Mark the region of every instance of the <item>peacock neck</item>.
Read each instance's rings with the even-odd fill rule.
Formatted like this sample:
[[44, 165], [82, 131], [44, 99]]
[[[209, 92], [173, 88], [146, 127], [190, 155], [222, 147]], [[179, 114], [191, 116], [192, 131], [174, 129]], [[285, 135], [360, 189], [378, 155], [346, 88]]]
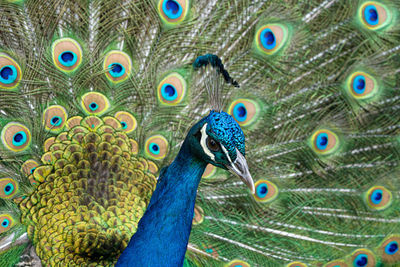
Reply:
[[160, 174], [156, 188], [144, 215], [139, 223], [137, 231], [131, 239], [128, 246], [121, 255], [116, 266], [182, 266], [191, 229], [197, 190], [202, 175], [207, 164], [197, 158], [191, 153], [189, 144], [186, 140], [182, 146], [180, 152], [171, 165], [163, 169]]

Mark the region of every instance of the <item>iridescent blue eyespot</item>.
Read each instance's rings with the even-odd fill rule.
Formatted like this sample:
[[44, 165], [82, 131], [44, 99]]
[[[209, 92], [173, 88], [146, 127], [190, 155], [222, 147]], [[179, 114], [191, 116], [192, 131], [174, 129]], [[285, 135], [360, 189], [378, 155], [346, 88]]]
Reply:
[[178, 19], [182, 14], [183, 10], [181, 6], [177, 1], [173, 0], [165, 0], [167, 1], [163, 1], [162, 8], [163, 13], [170, 19], [175, 20], [173, 19]]
[[13, 143], [14, 146], [20, 146], [24, 145], [27, 140], [27, 137], [25, 132], [24, 131], [20, 131], [15, 134], [14, 134], [12, 143]]
[[321, 129], [314, 132], [310, 140], [311, 145], [314, 152], [321, 155], [330, 155], [337, 151], [339, 148], [340, 141], [337, 135], [333, 132], [327, 129]]
[[124, 66], [123, 66], [119, 63], [111, 63], [108, 67], [110, 75], [115, 78], [118, 78], [124, 75], [126, 71]]
[[129, 133], [135, 130], [137, 126], [137, 122], [134, 116], [131, 114], [127, 112], [123, 111], [120, 111], [115, 114], [115, 118], [120, 121], [122, 128], [126, 133]]
[[66, 67], [70, 67], [76, 64], [77, 60], [78, 60], [78, 56], [74, 52], [70, 51], [65, 51], [61, 53], [60, 53], [58, 57], [58, 61], [61, 62], [59, 63]]
[[13, 193], [14, 189], [14, 185], [12, 183], [8, 183], [4, 188], [4, 193], [7, 195], [11, 195], [9, 194]]
[[328, 145], [328, 134], [326, 133], [321, 133], [317, 135], [316, 145], [319, 150], [325, 150]]
[[93, 102], [89, 104], [89, 108], [93, 111], [95, 111], [99, 108], [98, 107], [97, 103]]
[[264, 48], [270, 50], [274, 49], [276, 45], [276, 39], [274, 34], [271, 30], [267, 28], [268, 29], [264, 29], [261, 33], [261, 42]]
[[398, 263], [400, 263], [400, 251], [399, 247], [400, 241], [400, 235], [396, 234], [387, 237], [381, 244], [378, 250], [380, 258], [381, 258], [382, 265], [380, 266], [398, 266]]
[[247, 118], [247, 111], [246, 107], [243, 103], [239, 103], [235, 105], [233, 109], [233, 113], [234, 117], [237, 121], [242, 122], [246, 120]]
[[14, 224], [14, 220], [10, 214], [4, 213], [6, 214], [0, 214], [0, 234], [5, 232], [9, 230], [13, 225]]
[[399, 245], [397, 241], [393, 241], [389, 243], [385, 246], [385, 253], [389, 255], [393, 255], [397, 252], [399, 251]]
[[153, 136], [148, 138], [145, 143], [145, 151], [146, 155], [152, 158], [157, 160], [165, 158], [166, 155], [168, 150], [168, 141], [163, 136], [159, 135], [155, 135]]
[[53, 118], [52, 116], [51, 122], [50, 120], [51, 125], [55, 126], [59, 126], [62, 122], [62, 118], [58, 116], [54, 116]]
[[360, 21], [367, 29], [372, 30], [377, 30], [383, 28], [387, 26], [392, 22], [393, 22], [392, 18], [393, 14], [391, 9], [379, 1], [367, 1], [360, 5], [359, 10], [358, 16]]
[[46, 130], [56, 133], [56, 132], [60, 132], [63, 128], [68, 117], [67, 110], [66, 112], [65, 108], [59, 105], [53, 105], [46, 108], [46, 109], [43, 114], [43, 120], [42, 120], [44, 127], [45, 125]]
[[356, 99], [367, 99], [372, 97], [378, 93], [379, 89], [379, 85], [377, 81], [374, 77], [373, 77], [367, 73], [362, 71], [356, 71], [351, 74], [348, 79], [347, 84], [350, 95]]
[[166, 83], [164, 85], [163, 83], [161, 90], [162, 98], [167, 101], [175, 101], [178, 97], [178, 93], [174, 86], [172, 84]]
[[35, 160], [29, 159], [23, 163], [21, 167], [21, 171], [27, 176], [30, 176], [28, 175], [33, 174], [34, 171], [39, 165]]
[[7, 84], [7, 85], [15, 82], [17, 78], [18, 74], [17, 69], [12, 65], [6, 65], [0, 69], [0, 83]]
[[63, 38], [57, 40], [53, 42], [52, 47], [52, 55], [53, 61], [56, 67], [60, 70], [67, 73], [73, 72], [75, 70], [79, 67], [82, 61], [82, 50], [78, 42], [70, 38]]
[[16, 181], [11, 178], [0, 178], [0, 199], [11, 199], [18, 191], [18, 185]]
[[372, 192], [371, 199], [372, 202], [377, 205], [382, 201], [383, 195], [383, 191], [381, 189], [377, 189]]
[[366, 88], [366, 81], [364, 76], [359, 75], [354, 78], [353, 79], [353, 85], [352, 83], [353, 90], [356, 94], [360, 94], [360, 95], [364, 93]]
[[30, 146], [31, 136], [30, 132], [27, 127], [19, 123], [15, 122], [10, 122], [2, 129], [1, 136], [2, 143], [9, 149], [15, 152], [18, 152], [26, 149]]
[[103, 64], [104, 72], [108, 80], [114, 83], [119, 83], [125, 81], [129, 76], [132, 70], [132, 61], [128, 54], [118, 50], [112, 50], [106, 54]]
[[160, 149], [158, 145], [156, 143], [152, 143], [149, 145], [150, 151], [150, 152], [156, 155], [158, 155], [160, 153]]
[[260, 109], [258, 105], [255, 101], [248, 99], [240, 99], [233, 101], [230, 105], [228, 109], [228, 113], [237, 121], [240, 126], [248, 126], [256, 122], [260, 111]]
[[353, 264], [353, 266], [358, 267], [363, 267], [367, 266], [368, 262], [368, 255], [364, 254], [360, 254], [354, 259]]
[[379, 22], [379, 17], [378, 12], [375, 6], [371, 5], [367, 5], [364, 10], [364, 17], [366, 21], [368, 24], [373, 26], [378, 24]]
[[255, 41], [256, 49], [260, 52], [265, 55], [273, 55], [284, 47], [287, 42], [289, 38], [289, 30], [287, 26], [282, 24], [267, 24], [260, 26], [257, 31], [255, 37]]
[[268, 202], [272, 201], [277, 197], [278, 193], [278, 189], [275, 184], [267, 180], [258, 180], [255, 184], [255, 191], [256, 191], [254, 195], [255, 200], [259, 202]]
[[390, 206], [392, 201], [392, 195], [390, 191], [384, 187], [382, 186], [372, 186], [367, 192], [365, 196], [366, 202], [368, 206], [375, 210], [382, 210]]
[[14, 89], [19, 83], [21, 79], [22, 75], [21, 69], [17, 63], [16, 61], [15, 61], [10, 57], [6, 54], [2, 53], [0, 53], [0, 88], [5, 89]]
[[7, 228], [9, 226], [10, 222], [8, 219], [4, 219], [1, 224], [3, 226], [1, 227]]
[[187, 14], [188, 14], [189, 8], [189, 0], [159, 0], [157, 7], [158, 11], [163, 23], [168, 27], [170, 27], [176, 25], [180, 23], [185, 19]]
[[106, 96], [100, 93], [96, 92], [90, 92], [83, 95], [81, 104], [85, 112], [88, 114], [100, 115], [107, 111], [110, 105], [109, 101]]
[[157, 89], [157, 95], [160, 102], [165, 105], [175, 105], [181, 102], [185, 95], [187, 87], [186, 82], [182, 76], [179, 73], [175, 72], [164, 77], [162, 81], [158, 84]]
[[260, 184], [257, 188], [257, 192], [256, 192], [258, 197], [260, 198], [264, 198], [268, 193], [268, 187], [266, 183], [262, 183], [264, 184]]
[[0, 234], [5, 232], [9, 230], [13, 225], [14, 221], [10, 214], [0, 214]]

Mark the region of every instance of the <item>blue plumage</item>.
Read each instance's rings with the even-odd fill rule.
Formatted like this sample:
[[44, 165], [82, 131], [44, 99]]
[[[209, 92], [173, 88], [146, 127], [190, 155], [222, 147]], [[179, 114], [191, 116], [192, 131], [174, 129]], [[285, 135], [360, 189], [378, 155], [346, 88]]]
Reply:
[[[191, 229], [197, 190], [201, 177], [208, 163], [230, 168], [234, 165], [241, 154], [245, 155], [244, 134], [236, 122], [228, 113], [211, 111], [209, 115], [192, 127], [185, 140], [178, 155], [171, 165], [161, 171], [156, 188], [144, 215], [139, 223], [137, 232], [132, 237], [127, 247], [121, 255], [116, 266], [182, 266]], [[207, 147], [203, 146], [203, 139], [214, 139], [215, 146], [207, 143]], [[223, 147], [229, 152], [225, 153]], [[241, 165], [236, 167], [240, 169]]]
[[139, 223], [138, 229], [132, 238], [128, 246], [121, 255], [116, 266], [182, 266], [190, 233], [192, 222], [197, 188], [207, 163], [197, 158], [190, 152], [189, 142], [185, 142], [182, 147], [180, 153], [171, 165], [165, 169], [160, 176], [157, 185], [145, 214]]

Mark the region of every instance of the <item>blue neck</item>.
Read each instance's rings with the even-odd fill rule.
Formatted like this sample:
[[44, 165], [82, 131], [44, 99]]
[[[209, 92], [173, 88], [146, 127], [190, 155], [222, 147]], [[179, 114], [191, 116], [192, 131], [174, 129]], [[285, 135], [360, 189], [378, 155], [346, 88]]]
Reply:
[[122, 253], [116, 265], [117, 266], [182, 266], [188, 242], [191, 229], [197, 190], [201, 177], [206, 167], [206, 163], [196, 158], [190, 150], [189, 144], [185, 140], [178, 155], [171, 165], [162, 170], [155, 190], [145, 213], [138, 225], [137, 231], [133, 236], [130, 241], [127, 248]]

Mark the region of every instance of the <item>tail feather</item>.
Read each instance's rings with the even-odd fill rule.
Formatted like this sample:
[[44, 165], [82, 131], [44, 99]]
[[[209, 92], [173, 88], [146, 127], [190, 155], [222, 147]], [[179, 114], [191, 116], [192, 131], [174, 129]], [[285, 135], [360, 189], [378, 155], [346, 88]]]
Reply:
[[[130, 183], [105, 171], [112, 179], [105, 181], [94, 174], [81, 184], [67, 182], [69, 170], [57, 171], [67, 160], [84, 175], [87, 168], [106, 169], [90, 155], [91, 144], [99, 144], [97, 136], [111, 143], [114, 150], [102, 143], [103, 158], [111, 151], [124, 155], [123, 161], [136, 166], [135, 177], [151, 176], [174, 158], [189, 126], [208, 112], [210, 108], [205, 72], [194, 70], [192, 64], [208, 54], [217, 55], [223, 62], [217, 62], [228, 81], [241, 87], [223, 86], [221, 94], [224, 110], [233, 116], [244, 130], [247, 141], [247, 161], [256, 183], [256, 195], [251, 195], [242, 184], [225, 172], [209, 165], [201, 182], [185, 264], [189, 266], [275, 266], [284, 264], [288, 266], [365, 266], [398, 264], [399, 224], [399, 111], [399, 4], [392, 1], [350, 1], [339, 0], [317, 1], [124, 1], [43, 1], [25, 0], [0, 3], [0, 124], [2, 139], [0, 152], [1, 190], [11, 190], [11, 197], [0, 192], [0, 223], [7, 222], [0, 229], [0, 250], [15, 258], [24, 251], [29, 255], [31, 247], [26, 248], [24, 230], [32, 237], [35, 231], [27, 221], [48, 218], [38, 210], [35, 200], [47, 207], [53, 204], [44, 193], [46, 182], [57, 181], [52, 194], [60, 194], [60, 200], [69, 201], [64, 182], [77, 192], [87, 187], [116, 188], [103, 194], [92, 192], [105, 207], [116, 205], [107, 212], [96, 206], [96, 219], [89, 221], [107, 232], [110, 241], [120, 242], [118, 233], [134, 232], [133, 218], [119, 217], [126, 202], [115, 203], [118, 195], [139, 194], [153, 187], [143, 182]], [[77, 233], [84, 229], [90, 238], [94, 228], [71, 229], [66, 226], [65, 232], [75, 239], [77, 247], [92, 246]], [[47, 258], [46, 244], [39, 244], [40, 237], [35, 235], [34, 248], [45, 264], [57, 262], [58, 258]], [[114, 253], [110, 260], [105, 255], [98, 264], [112, 264], [117, 259]], [[140, 215], [147, 203], [134, 201]], [[37, 262], [33, 257], [21, 258], [20, 265], [28, 261]], [[68, 260], [81, 265], [73, 252]], [[56, 115], [61, 121], [61, 126], [51, 121]], [[89, 145], [82, 150], [70, 143]], [[89, 215], [80, 207], [80, 215]], [[10, 236], [17, 246], [10, 246]], [[106, 134], [112, 127], [112, 138]], [[61, 238], [52, 232], [53, 240]]]

